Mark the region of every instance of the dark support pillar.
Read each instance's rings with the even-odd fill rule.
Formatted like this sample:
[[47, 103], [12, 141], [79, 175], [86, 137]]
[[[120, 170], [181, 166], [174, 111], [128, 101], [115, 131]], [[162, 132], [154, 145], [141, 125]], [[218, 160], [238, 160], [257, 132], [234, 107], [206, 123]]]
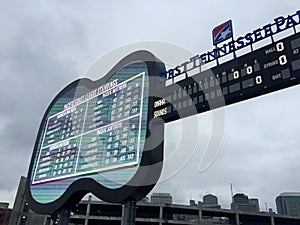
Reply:
[[86, 211], [86, 216], [84, 225], [88, 225], [89, 215], [90, 215], [91, 203], [92, 197], [91, 194], [88, 198], [87, 210]]
[[159, 210], [159, 221], [160, 219], [159, 225], [162, 225], [163, 215], [163, 205], [160, 205]]
[[126, 203], [125, 201], [124, 208], [124, 214], [123, 218], [122, 225], [135, 225], [136, 211], [136, 202], [134, 201], [127, 201]]
[[240, 225], [240, 221], [239, 214], [240, 213], [236, 212], [236, 225]]
[[271, 219], [270, 217], [271, 221], [271, 225], [275, 225], [274, 216], [275, 215], [271, 215]]
[[61, 209], [59, 216], [59, 221], [58, 225], [67, 225], [69, 224], [70, 210], [71, 209]]
[[200, 224], [202, 220], [202, 207], [201, 207], [198, 212], [198, 220]]

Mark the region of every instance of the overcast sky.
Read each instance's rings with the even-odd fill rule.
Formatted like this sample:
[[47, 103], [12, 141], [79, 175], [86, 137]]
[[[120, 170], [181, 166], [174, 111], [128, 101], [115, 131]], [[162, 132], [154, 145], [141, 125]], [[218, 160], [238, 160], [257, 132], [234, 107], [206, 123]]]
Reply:
[[[12, 206], [20, 176], [26, 176], [39, 124], [45, 110], [50, 102], [63, 87], [81, 76], [89, 65], [96, 59], [115, 48], [132, 42], [153, 40], [173, 43], [181, 46], [196, 54], [212, 49], [211, 31], [214, 27], [229, 19], [233, 20], [235, 38], [271, 22], [276, 16], [294, 14], [300, 7], [299, 2], [294, 0], [258, 0], [246, 1], [230, 0], [206, 1], [198, 0], [176, 1], [172, 0], [166, 1], [157, 0], [147, 1], [81, 1], [77, 0], [67, 1], [21, 1], [13, 0], [0, 3], [0, 167], [0, 201], [9, 201]], [[300, 88], [296, 87], [226, 107], [226, 127], [220, 152], [213, 164], [204, 173], [198, 170], [201, 157], [211, 134], [211, 112], [196, 116], [200, 124], [199, 141], [195, 154], [183, 169], [170, 179], [159, 184], [154, 191], [169, 192], [173, 195], [175, 202], [187, 204], [189, 199], [202, 200], [203, 195], [211, 193], [219, 196], [219, 204], [229, 209], [231, 200], [230, 183], [233, 183], [234, 192], [241, 192], [260, 199], [261, 208], [265, 210], [265, 201], [269, 207], [275, 208], [274, 198], [283, 191], [300, 191], [300, 167], [299, 118], [300, 103], [298, 99]], [[166, 154], [178, 145], [177, 138], [180, 133], [180, 125], [176, 122], [166, 126]]]

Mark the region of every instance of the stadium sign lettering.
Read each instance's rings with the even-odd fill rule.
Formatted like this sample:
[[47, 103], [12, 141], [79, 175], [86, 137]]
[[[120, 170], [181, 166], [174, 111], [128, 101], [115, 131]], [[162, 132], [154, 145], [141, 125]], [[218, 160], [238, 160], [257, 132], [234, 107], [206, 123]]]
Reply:
[[221, 57], [234, 52], [244, 47], [248, 46], [265, 38], [270, 37], [275, 34], [282, 31], [295, 26], [296, 25], [300, 24], [300, 9], [293, 15], [289, 15], [286, 17], [282, 16], [275, 18], [273, 23], [269, 23], [262, 27], [257, 29], [252, 32], [240, 37], [235, 40], [230, 41], [226, 43], [221, 46], [216, 45], [214, 49], [205, 53], [196, 55], [192, 57], [187, 61], [176, 67], [160, 74], [162, 77], [166, 77], [167, 79], [171, 79], [175, 77], [199, 66], [200, 63], [205, 64], [217, 59]]

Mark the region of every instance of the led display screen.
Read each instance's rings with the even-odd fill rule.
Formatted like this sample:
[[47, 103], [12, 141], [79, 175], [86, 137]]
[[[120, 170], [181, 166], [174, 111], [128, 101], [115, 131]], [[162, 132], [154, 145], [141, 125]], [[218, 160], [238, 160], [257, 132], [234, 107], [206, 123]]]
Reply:
[[[136, 57], [143, 58], [151, 53], [142, 52], [126, 58], [117, 65], [108, 75], [97, 81], [92, 81], [88, 79], [81, 79], [72, 83], [62, 90], [52, 102], [46, 112], [42, 121], [33, 154], [27, 184], [29, 198], [35, 208], [46, 205], [41, 211], [48, 212], [67, 203], [72, 195], [77, 195], [79, 199], [84, 193], [91, 192], [104, 200], [115, 202], [121, 202], [130, 197], [142, 198], [143, 194], [136, 190], [141, 188], [137, 185], [127, 185], [139, 172], [140, 167], [148, 164], [154, 156], [162, 161], [162, 143], [151, 151], [147, 151], [147, 156], [143, 156], [146, 140], [149, 135], [148, 124], [152, 114], [149, 104], [153, 101], [149, 94], [151, 76], [155, 76], [164, 69], [164, 65], [155, 61], [131, 60]], [[148, 192], [153, 185], [145, 184], [146, 188], [141, 192]], [[143, 176], [149, 175], [144, 172]], [[152, 175], [158, 178], [157, 174]]]
[[[136, 75], [125, 80], [126, 76], [134, 74], [134, 72], [128, 72], [122, 76], [123, 81], [119, 78], [109, 81], [104, 86], [112, 87], [104, 91], [96, 89], [84, 95], [84, 98], [79, 97], [73, 104], [69, 102], [63, 106], [62, 110], [52, 116], [48, 117], [42, 138], [36, 168], [34, 172], [32, 184], [38, 184], [92, 173], [105, 172], [116, 169], [120, 169], [137, 165], [140, 157], [140, 145], [143, 146], [145, 137], [147, 113], [147, 109], [143, 111], [143, 104], [147, 104], [143, 97], [148, 92], [145, 88], [145, 72]], [[117, 183], [112, 184], [108, 183], [103, 183], [109, 187], [114, 188], [118, 187]], [[65, 94], [69, 95], [70, 91]], [[124, 176], [121, 178], [126, 180]]]

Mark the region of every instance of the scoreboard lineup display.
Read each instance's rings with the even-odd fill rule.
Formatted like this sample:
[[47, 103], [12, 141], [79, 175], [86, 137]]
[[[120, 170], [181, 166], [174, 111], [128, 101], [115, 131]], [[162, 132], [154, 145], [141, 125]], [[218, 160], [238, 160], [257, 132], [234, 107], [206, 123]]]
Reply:
[[[196, 108], [198, 114], [203, 112], [226, 105], [232, 104], [241, 101], [295, 85], [300, 84], [300, 32], [293, 35], [273, 43], [254, 51], [208, 70], [200, 72], [200, 65], [187, 71], [187, 78], [176, 83], [168, 86], [163, 90], [161, 96], [166, 96], [154, 102], [154, 117], [161, 117], [168, 122], [194, 114], [191, 108]], [[195, 65], [195, 62], [190, 63]]]
[[69, 103], [64, 106], [64, 110], [48, 118], [46, 127], [42, 143], [32, 184], [36, 184], [59, 179], [91, 173], [106, 171], [129, 166], [136, 165], [138, 162], [140, 145], [136, 140], [140, 139], [141, 132], [143, 96], [145, 73], [141, 73], [117, 85], [117, 80], [113, 81], [116, 85], [96, 95], [90, 94], [92, 97], [80, 101], [81, 96], [74, 107]]

